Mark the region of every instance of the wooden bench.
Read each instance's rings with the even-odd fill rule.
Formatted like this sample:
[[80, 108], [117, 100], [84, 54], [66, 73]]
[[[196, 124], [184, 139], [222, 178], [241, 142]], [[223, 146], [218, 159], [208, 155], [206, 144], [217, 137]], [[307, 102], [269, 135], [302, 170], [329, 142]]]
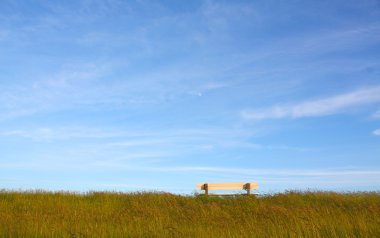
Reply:
[[204, 190], [206, 196], [211, 195], [221, 196], [226, 195], [235, 195], [233, 194], [209, 194], [210, 189], [211, 190], [240, 190], [242, 189], [247, 191], [247, 195], [251, 195], [251, 190], [254, 189], [258, 189], [258, 183], [252, 182], [248, 183], [198, 183], [197, 186], [198, 190]]

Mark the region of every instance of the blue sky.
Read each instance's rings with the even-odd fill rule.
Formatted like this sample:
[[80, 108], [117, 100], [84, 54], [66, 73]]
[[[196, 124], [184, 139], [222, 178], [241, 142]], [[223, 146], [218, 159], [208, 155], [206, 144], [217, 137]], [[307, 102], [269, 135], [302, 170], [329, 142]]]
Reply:
[[317, 189], [345, 191], [380, 190], [380, 2], [371, 0], [355, 1], [61, 1], [9, 1], [0, 2], [0, 187], [10, 189], [87, 190], [116, 190], [120, 191], [159, 190], [180, 193], [192, 193], [197, 182], [223, 182], [258, 181], [261, 192], [282, 191], [288, 189]]

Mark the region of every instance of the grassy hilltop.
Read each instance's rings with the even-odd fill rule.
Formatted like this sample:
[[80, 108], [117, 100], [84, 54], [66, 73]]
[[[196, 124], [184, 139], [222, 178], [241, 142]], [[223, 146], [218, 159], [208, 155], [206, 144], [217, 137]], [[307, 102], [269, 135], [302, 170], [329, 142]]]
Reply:
[[380, 237], [380, 193], [348, 193], [344, 194], [328, 192], [290, 192], [270, 196], [256, 197], [226, 197], [182, 196], [164, 193], [110, 193], [96, 192], [84, 194], [39, 192], [14, 192], [2, 190], [0, 194], [0, 237]]

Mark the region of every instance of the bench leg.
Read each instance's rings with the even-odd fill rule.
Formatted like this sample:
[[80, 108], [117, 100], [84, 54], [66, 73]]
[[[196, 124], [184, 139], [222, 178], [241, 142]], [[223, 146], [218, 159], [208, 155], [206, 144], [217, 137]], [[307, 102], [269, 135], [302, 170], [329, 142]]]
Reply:
[[246, 183], [246, 189], [248, 197], [251, 193], [251, 187], [249, 182], [247, 185]]

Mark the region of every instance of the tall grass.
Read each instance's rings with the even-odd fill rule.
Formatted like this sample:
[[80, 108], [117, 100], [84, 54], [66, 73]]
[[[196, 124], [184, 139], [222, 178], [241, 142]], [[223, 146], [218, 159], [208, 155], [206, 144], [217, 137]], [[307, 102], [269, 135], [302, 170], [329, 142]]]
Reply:
[[61, 192], [56, 193], [39, 191], [25, 192], [16, 192], [1, 190], [0, 195], [0, 237], [380, 237], [380, 193], [347, 193], [343, 194], [330, 192], [290, 192], [268, 196], [258, 197], [251, 196], [229, 197], [182, 196], [165, 193], [120, 193], [92, 192], [85, 194], [80, 194]]

